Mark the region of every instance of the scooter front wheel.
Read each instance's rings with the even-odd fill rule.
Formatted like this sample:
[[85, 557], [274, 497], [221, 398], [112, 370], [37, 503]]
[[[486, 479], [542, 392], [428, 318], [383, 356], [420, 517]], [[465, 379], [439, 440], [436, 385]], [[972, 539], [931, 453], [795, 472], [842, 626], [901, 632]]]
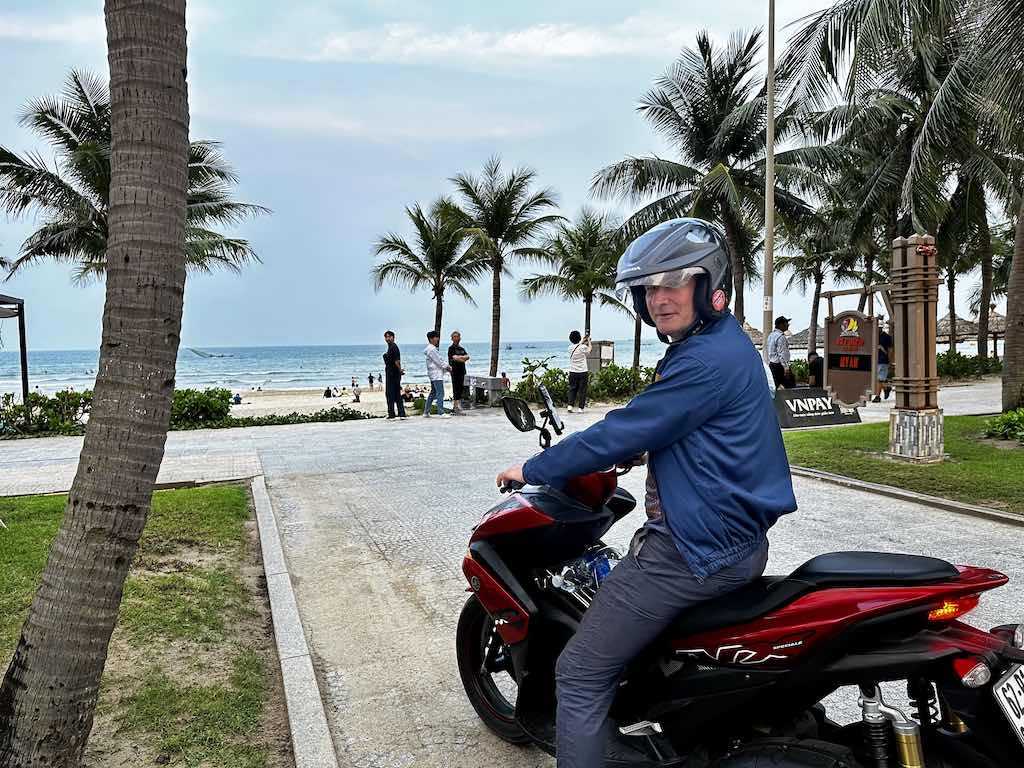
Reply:
[[510, 655], [491, 619], [474, 594], [467, 601], [462, 610], [457, 627], [456, 650], [459, 672], [468, 697], [478, 715], [487, 727], [505, 741], [515, 744], [530, 743], [530, 738], [514, 719], [516, 686]]

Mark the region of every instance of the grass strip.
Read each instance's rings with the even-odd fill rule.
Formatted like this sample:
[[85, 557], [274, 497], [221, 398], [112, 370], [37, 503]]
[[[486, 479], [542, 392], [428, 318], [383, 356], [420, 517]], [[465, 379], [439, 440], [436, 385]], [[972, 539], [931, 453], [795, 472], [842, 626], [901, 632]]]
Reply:
[[889, 427], [887, 423], [866, 424], [828, 429], [784, 433], [784, 440], [791, 464], [825, 471], [853, 478], [978, 505], [1024, 514], [1024, 449], [1011, 442], [983, 439], [986, 416], [949, 416], [944, 419], [945, 450], [949, 456], [945, 461], [935, 464], [914, 464], [887, 457]]

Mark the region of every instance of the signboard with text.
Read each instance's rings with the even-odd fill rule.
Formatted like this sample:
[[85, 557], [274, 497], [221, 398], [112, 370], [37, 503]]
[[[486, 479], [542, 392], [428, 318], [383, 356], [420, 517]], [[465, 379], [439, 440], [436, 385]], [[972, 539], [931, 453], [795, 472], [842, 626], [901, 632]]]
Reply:
[[843, 412], [825, 390], [819, 388], [799, 387], [791, 389], [778, 389], [775, 393], [774, 402], [780, 427], [784, 429], [835, 425], [840, 424], [860, 423], [860, 415], [856, 412]]
[[850, 309], [827, 319], [825, 326], [824, 386], [834, 399], [846, 406], [862, 405], [873, 393], [876, 375], [878, 327], [875, 318]]

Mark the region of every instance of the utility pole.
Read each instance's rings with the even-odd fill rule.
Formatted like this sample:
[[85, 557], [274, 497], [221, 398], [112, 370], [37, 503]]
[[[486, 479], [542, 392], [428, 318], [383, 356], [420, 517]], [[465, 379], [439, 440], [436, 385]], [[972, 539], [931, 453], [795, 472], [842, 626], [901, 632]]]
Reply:
[[767, 360], [768, 350], [767, 339], [773, 329], [774, 319], [773, 303], [774, 293], [774, 226], [775, 222], [774, 199], [775, 170], [774, 165], [774, 113], [775, 57], [774, 53], [775, 31], [775, 0], [768, 0], [769, 5], [768, 29], [766, 130], [765, 199], [765, 225], [763, 285], [764, 289], [763, 316], [763, 327], [764, 341], [762, 347], [762, 355]]

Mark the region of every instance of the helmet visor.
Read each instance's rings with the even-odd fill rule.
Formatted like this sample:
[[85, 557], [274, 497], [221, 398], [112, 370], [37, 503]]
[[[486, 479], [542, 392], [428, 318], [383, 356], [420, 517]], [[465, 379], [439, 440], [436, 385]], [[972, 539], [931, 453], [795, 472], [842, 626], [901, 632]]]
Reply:
[[615, 288], [616, 294], [620, 301], [624, 301], [630, 296], [632, 288], [641, 287], [645, 288], [652, 287], [660, 287], [673, 289], [683, 287], [695, 277], [707, 271], [702, 267], [689, 267], [654, 274], [624, 279], [617, 282]]

